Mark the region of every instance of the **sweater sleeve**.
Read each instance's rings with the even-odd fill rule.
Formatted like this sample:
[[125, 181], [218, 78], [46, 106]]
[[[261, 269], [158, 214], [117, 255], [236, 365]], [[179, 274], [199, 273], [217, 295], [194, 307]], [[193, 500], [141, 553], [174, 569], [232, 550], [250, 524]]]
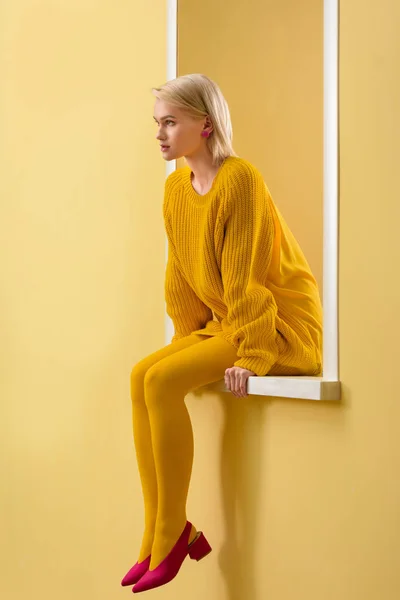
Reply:
[[234, 175], [228, 197], [224, 238], [221, 260], [221, 272], [224, 291], [224, 300], [228, 310], [227, 319], [233, 333], [229, 335], [231, 343], [238, 348], [238, 359], [233, 365], [250, 370], [260, 376], [266, 375], [278, 357], [275, 322], [277, 307], [273, 294], [266, 286], [269, 267], [271, 261], [274, 238], [274, 222], [269, 206], [268, 192], [261, 174], [257, 170], [246, 167]]
[[171, 341], [175, 342], [184, 337], [190, 335], [193, 331], [204, 328], [208, 321], [213, 319], [213, 315], [211, 309], [204, 304], [198, 297], [187, 281], [177, 254], [173, 238], [170, 216], [168, 208], [168, 200], [169, 192], [167, 179], [164, 204], [164, 217], [165, 225], [168, 241], [168, 256], [165, 279], [165, 293], [166, 311], [174, 325], [175, 333]]

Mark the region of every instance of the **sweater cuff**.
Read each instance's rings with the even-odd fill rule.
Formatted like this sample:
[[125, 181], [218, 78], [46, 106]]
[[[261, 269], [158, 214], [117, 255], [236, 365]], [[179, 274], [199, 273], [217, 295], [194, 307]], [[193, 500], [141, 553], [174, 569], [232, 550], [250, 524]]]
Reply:
[[264, 376], [268, 373], [272, 366], [271, 363], [260, 357], [246, 357], [240, 359], [234, 363], [234, 366], [253, 371], [257, 376]]

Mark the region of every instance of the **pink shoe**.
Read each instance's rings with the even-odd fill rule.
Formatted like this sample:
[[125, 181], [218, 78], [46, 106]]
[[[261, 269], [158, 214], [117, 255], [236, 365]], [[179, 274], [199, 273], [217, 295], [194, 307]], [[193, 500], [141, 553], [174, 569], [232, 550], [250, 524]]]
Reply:
[[132, 590], [135, 593], [141, 592], [161, 586], [171, 581], [177, 575], [184, 560], [189, 553], [191, 559], [199, 561], [211, 552], [212, 548], [208, 543], [203, 533], [199, 532], [194, 540], [188, 545], [190, 535], [192, 526], [188, 520], [187, 522], [184, 531], [171, 551], [155, 570], [148, 570]]
[[128, 586], [137, 583], [143, 576], [149, 568], [150, 564], [151, 556], [150, 554], [148, 557], [141, 562], [137, 562], [128, 572], [124, 577], [121, 582], [121, 586]]

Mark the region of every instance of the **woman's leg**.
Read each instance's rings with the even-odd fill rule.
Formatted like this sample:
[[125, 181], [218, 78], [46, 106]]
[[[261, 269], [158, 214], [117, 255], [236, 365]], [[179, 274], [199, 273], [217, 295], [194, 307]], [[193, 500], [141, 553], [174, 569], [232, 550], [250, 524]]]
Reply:
[[193, 433], [190, 418], [185, 403], [185, 397], [188, 392], [209, 383], [223, 379], [226, 369], [232, 366], [237, 359], [236, 349], [222, 338], [212, 337], [199, 344], [194, 344], [155, 363], [147, 372], [144, 383], [145, 400], [149, 415], [158, 491], [158, 509], [150, 569], [155, 569], [169, 553], [182, 533], [186, 524], [186, 503], [191, 474], [193, 458]]
[[131, 373], [131, 390], [133, 433], [138, 467], [142, 486], [145, 510], [145, 529], [138, 561], [142, 562], [151, 552], [154, 536], [158, 502], [157, 484], [150, 429], [149, 418], [144, 396], [144, 380], [149, 369], [156, 363], [172, 354], [180, 352], [185, 349], [206, 339], [204, 336], [190, 335], [151, 354], [136, 364]]

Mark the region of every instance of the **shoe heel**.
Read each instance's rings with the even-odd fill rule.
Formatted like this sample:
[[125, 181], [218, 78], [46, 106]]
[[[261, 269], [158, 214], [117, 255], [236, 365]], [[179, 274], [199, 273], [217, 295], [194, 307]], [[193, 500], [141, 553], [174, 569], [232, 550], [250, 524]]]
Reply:
[[198, 536], [193, 541], [189, 546], [188, 551], [189, 556], [193, 560], [199, 561], [207, 555], [212, 551], [212, 549], [202, 532], [199, 532]]

